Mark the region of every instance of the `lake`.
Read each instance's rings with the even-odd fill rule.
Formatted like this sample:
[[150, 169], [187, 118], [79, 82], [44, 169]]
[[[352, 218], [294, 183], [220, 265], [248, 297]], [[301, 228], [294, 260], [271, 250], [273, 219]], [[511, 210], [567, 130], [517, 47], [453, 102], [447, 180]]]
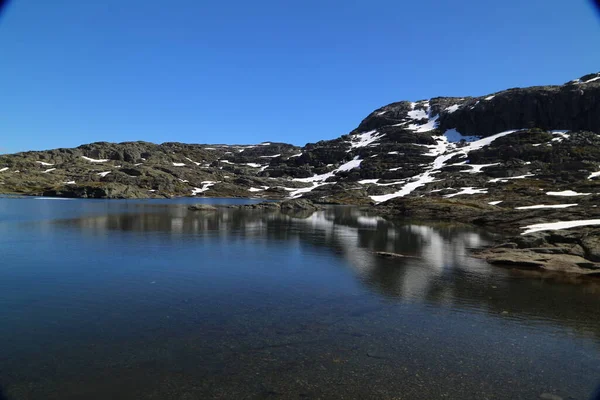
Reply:
[[[0, 203], [0, 399], [431, 399], [435, 398], [466, 399], [587, 399], [600, 382], [600, 284], [576, 284], [529, 276], [492, 266], [468, 256], [470, 249], [489, 244], [495, 236], [469, 227], [390, 222], [352, 207], [331, 207], [306, 216], [227, 208], [214, 212], [188, 212], [188, 203], [247, 203], [251, 200], [213, 199], [142, 200], [74, 200], [1, 198]], [[377, 257], [376, 250], [413, 256], [394, 260]]]

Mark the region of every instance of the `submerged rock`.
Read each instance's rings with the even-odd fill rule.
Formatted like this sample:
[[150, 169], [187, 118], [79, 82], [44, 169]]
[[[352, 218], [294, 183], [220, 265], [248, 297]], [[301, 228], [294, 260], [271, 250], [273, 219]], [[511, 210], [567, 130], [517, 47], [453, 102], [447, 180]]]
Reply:
[[216, 211], [217, 209], [216, 207], [208, 204], [196, 204], [188, 207], [188, 210], [193, 211]]
[[375, 252], [376, 255], [380, 257], [387, 258], [399, 259], [408, 258], [418, 258], [414, 256], [409, 256], [397, 253], [380, 251], [379, 252]]

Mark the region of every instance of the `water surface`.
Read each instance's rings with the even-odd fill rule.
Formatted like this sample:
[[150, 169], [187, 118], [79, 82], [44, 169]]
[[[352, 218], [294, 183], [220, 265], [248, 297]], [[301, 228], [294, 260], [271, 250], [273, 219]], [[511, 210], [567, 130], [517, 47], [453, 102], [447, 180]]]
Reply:
[[[469, 228], [392, 223], [349, 207], [333, 207], [308, 216], [225, 209], [215, 212], [190, 212], [186, 207], [187, 199], [172, 201], [151, 200], [131, 201], [0, 199], [0, 399], [256, 399], [268, 398], [313, 399], [351, 398], [362, 399], [536, 399], [543, 393], [584, 400], [600, 381], [600, 292], [595, 284], [576, 285], [539, 278], [527, 278], [468, 257], [468, 249], [490, 243], [491, 235]], [[415, 256], [401, 260], [378, 258], [375, 251], [386, 251]], [[213, 199], [205, 201], [230, 203], [243, 200]]]

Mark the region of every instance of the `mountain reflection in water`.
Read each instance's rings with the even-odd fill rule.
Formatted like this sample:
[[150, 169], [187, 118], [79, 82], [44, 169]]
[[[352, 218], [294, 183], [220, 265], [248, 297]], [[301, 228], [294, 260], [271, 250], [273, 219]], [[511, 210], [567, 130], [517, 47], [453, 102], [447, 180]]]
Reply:
[[[526, 324], [560, 321], [569, 325], [573, 302], [591, 302], [600, 307], [596, 294], [600, 292], [600, 286], [592, 282], [582, 287], [570, 285], [551, 285], [543, 280], [509, 279], [511, 273], [469, 256], [469, 250], [492, 243], [493, 234], [460, 225], [442, 224], [431, 226], [389, 221], [352, 207], [329, 207], [322, 211], [283, 214], [279, 212], [225, 208], [214, 211], [189, 211], [186, 207], [137, 205], [126, 212], [91, 217], [59, 220], [47, 223], [80, 228], [82, 234], [102, 237], [111, 231], [160, 232], [164, 240], [202, 240], [208, 237], [226, 242], [254, 238], [272, 241], [296, 241], [299, 246], [317, 248], [343, 259], [365, 286], [390, 299], [404, 299], [448, 306], [458, 310], [465, 309], [499, 315], [509, 309], [511, 314], [502, 318], [519, 319]], [[600, 338], [600, 330], [595, 323], [588, 326], [579, 321], [574, 325], [580, 330], [592, 332]], [[412, 257], [387, 259], [376, 256], [377, 251], [396, 253]], [[531, 289], [551, 290], [561, 299], [547, 293], [538, 297]], [[593, 306], [577, 310], [584, 315], [590, 310], [590, 319], [597, 313]]]

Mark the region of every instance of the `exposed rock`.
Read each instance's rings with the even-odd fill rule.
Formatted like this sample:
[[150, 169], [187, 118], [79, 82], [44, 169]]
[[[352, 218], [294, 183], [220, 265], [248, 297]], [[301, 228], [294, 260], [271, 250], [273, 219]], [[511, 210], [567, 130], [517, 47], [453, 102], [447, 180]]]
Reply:
[[587, 259], [597, 262], [600, 262], [600, 230], [594, 230], [585, 234], [581, 239], [580, 243]]
[[511, 246], [501, 245], [475, 252], [476, 256], [494, 264], [512, 267], [540, 269], [548, 271], [600, 276], [600, 264], [594, 255], [594, 251], [598, 251], [597, 243], [600, 238], [600, 230], [586, 229], [571, 231], [546, 231], [528, 235], [523, 235], [510, 239]]
[[591, 262], [582, 257], [574, 255], [561, 253], [540, 253], [532, 249], [514, 249], [496, 248], [482, 251], [476, 254], [477, 257], [485, 259], [489, 263], [501, 266], [511, 267], [541, 269], [548, 271], [592, 275], [600, 276], [600, 264]]
[[459, 199], [431, 198], [397, 198], [384, 203], [376, 208], [380, 213], [396, 217], [403, 217], [416, 219], [446, 221], [446, 220], [455, 221], [468, 222], [488, 212], [496, 212], [497, 210], [492, 206], [483, 201]]
[[319, 207], [309, 200], [305, 199], [291, 199], [293, 200], [288, 200], [281, 202], [280, 206], [282, 210], [300, 210], [315, 211], [319, 209]]

